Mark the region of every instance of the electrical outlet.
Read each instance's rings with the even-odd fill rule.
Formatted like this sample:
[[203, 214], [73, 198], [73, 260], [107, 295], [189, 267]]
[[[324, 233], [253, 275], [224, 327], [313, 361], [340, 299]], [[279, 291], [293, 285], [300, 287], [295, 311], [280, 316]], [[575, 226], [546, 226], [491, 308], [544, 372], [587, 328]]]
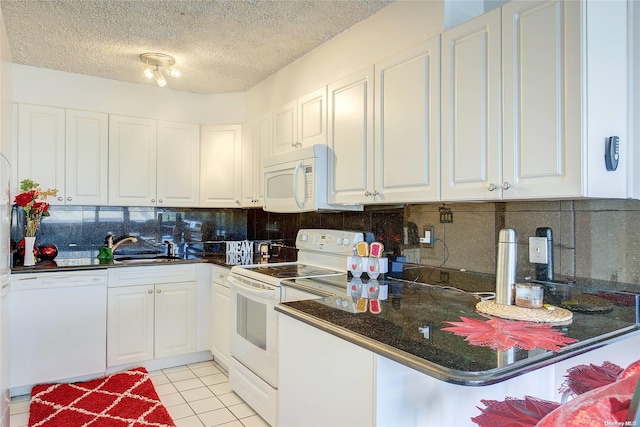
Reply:
[[435, 243], [434, 226], [433, 226], [428, 225], [423, 227], [423, 237], [421, 237], [419, 241], [423, 246], [424, 247], [433, 248]]
[[548, 264], [547, 237], [529, 237], [529, 260], [531, 263], [544, 264]]

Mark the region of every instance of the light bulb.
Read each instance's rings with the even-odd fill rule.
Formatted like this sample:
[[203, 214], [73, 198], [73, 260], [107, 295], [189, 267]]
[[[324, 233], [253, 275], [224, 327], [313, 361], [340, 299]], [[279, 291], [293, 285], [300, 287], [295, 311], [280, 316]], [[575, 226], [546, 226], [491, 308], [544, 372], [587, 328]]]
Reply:
[[182, 75], [181, 74], [180, 70], [173, 68], [171, 68], [166, 70], [167, 72], [171, 77], [178, 78]]
[[153, 69], [149, 66], [146, 66], [143, 71], [146, 78], [151, 79], [154, 77]]
[[167, 82], [163, 74], [156, 68], [157, 69], [153, 70], [153, 75], [155, 80], [158, 85], [158, 86], [163, 87], [167, 85]]

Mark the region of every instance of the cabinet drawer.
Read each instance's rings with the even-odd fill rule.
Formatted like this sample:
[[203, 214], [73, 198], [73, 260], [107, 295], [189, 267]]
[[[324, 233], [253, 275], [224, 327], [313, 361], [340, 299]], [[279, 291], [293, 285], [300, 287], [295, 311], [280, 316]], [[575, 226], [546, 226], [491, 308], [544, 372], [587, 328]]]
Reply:
[[211, 265], [211, 279], [212, 283], [224, 286], [224, 287], [228, 287], [226, 279], [230, 272], [229, 268], [215, 266]]
[[158, 284], [167, 283], [196, 281], [196, 264], [178, 264], [180, 265], [162, 266], [148, 266], [115, 268], [109, 269], [109, 287], [116, 287], [136, 285]]

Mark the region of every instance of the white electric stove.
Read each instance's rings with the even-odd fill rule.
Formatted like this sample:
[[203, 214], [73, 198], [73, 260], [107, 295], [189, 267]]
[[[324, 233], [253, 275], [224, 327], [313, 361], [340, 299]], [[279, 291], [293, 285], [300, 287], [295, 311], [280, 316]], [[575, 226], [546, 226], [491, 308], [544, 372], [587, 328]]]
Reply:
[[281, 286], [283, 280], [291, 279], [335, 277], [346, 281], [346, 258], [353, 255], [355, 244], [365, 240], [365, 233], [361, 232], [323, 229], [302, 229], [297, 233], [296, 244], [298, 251], [298, 260], [294, 262], [242, 265], [234, 266], [228, 278], [231, 294], [230, 300], [231, 310], [231, 339], [230, 348], [232, 358], [229, 371], [231, 388], [270, 424], [275, 427], [277, 420], [278, 352], [277, 320], [278, 316], [273, 307], [282, 301], [291, 301], [293, 297], [287, 295], [287, 288]]

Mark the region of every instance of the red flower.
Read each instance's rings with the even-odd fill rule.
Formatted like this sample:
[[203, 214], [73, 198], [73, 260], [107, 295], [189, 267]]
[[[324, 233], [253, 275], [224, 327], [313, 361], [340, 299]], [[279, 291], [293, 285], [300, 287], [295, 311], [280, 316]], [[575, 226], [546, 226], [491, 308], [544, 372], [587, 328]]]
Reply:
[[21, 206], [21, 207], [25, 207], [36, 199], [36, 190], [30, 190], [30, 191], [18, 194], [15, 198], [15, 203]]
[[34, 211], [38, 211], [42, 213], [48, 212], [49, 204], [45, 202], [37, 202], [33, 204], [32, 208]]

